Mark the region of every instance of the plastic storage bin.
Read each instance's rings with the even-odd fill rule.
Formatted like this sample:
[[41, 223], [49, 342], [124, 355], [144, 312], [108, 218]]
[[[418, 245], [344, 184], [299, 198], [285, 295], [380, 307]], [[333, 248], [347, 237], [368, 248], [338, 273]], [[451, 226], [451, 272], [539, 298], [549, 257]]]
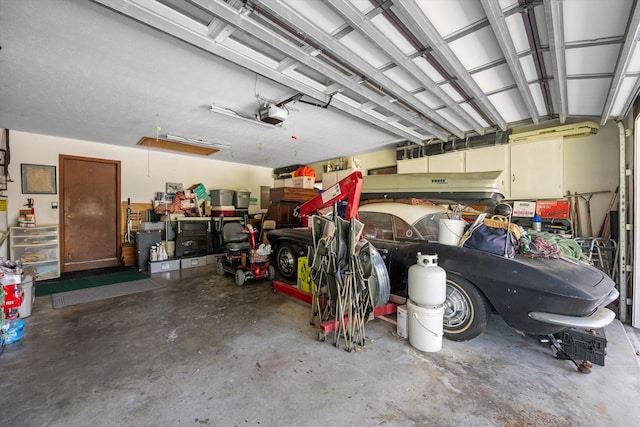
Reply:
[[213, 206], [226, 206], [233, 205], [235, 190], [220, 189], [210, 190], [211, 204]]
[[235, 191], [234, 196], [234, 201], [233, 205], [234, 205], [236, 209], [245, 209], [249, 208], [250, 200], [250, 192], [246, 191]]

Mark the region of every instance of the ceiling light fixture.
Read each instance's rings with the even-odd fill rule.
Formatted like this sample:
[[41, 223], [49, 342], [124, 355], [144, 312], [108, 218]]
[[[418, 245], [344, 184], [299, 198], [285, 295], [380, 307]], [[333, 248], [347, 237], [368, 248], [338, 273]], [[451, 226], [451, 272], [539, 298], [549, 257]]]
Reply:
[[210, 146], [221, 147], [230, 147], [230, 145], [228, 144], [210, 141], [203, 139], [192, 138], [179, 136], [171, 134], [167, 134], [166, 137], [167, 140], [177, 142], [182, 142], [190, 144]]
[[248, 122], [270, 128], [278, 127], [273, 124], [270, 124], [266, 122], [260, 121], [257, 116], [253, 118], [241, 115], [234, 111], [230, 109], [222, 107], [217, 106], [214, 104], [212, 104], [209, 109], [210, 111]]

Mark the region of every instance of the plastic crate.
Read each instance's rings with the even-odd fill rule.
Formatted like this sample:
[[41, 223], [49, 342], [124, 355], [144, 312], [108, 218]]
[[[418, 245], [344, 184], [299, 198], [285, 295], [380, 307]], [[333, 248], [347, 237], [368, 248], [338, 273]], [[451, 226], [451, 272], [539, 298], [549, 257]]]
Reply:
[[215, 189], [210, 191], [211, 205], [214, 206], [226, 206], [233, 205], [235, 190], [219, 189]]
[[605, 365], [606, 348], [607, 342], [604, 330], [600, 329], [588, 329], [568, 328], [560, 333], [561, 348], [574, 359], [587, 360], [593, 363], [601, 366]]

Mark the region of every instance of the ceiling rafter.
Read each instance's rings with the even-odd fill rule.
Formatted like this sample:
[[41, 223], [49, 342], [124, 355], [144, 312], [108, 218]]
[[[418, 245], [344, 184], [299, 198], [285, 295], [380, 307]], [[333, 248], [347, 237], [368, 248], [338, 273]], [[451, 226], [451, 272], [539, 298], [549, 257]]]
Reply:
[[[275, 81], [280, 81], [284, 84], [317, 99], [324, 99], [324, 93], [294, 77], [292, 73], [284, 74], [258, 60], [239, 53], [223, 45], [214, 43], [208, 36], [206, 27], [203, 31], [197, 23], [186, 18], [182, 19], [181, 25], [177, 25], [174, 19], [167, 17], [168, 9], [152, 0], [96, 0], [102, 4], [197, 46]], [[296, 52], [292, 57], [302, 63], [312, 63], [319, 68], [328, 68], [325, 64], [298, 48], [282, 40], [278, 35], [263, 29], [245, 17], [248, 11], [241, 12], [223, 3], [217, 2], [211, 3], [199, 0], [192, 0], [200, 7], [238, 29], [251, 33], [239, 26], [248, 26], [255, 31], [253, 36], [261, 38], [271, 45], [286, 45], [287, 49]], [[390, 132], [420, 144], [425, 139], [425, 135], [399, 127], [396, 123], [391, 124], [370, 113], [361, 111], [339, 97], [332, 100], [332, 106]], [[429, 135], [435, 135], [446, 138], [446, 134], [433, 128], [429, 123], [424, 126], [416, 126]], [[370, 94], [369, 92], [351, 84], [348, 87], [358, 93]], [[410, 123], [414, 117], [405, 111], [391, 107], [406, 117]], [[343, 76], [339, 76], [343, 82], [347, 80]]]
[[[554, 77], [552, 87], [556, 93], [556, 98], [557, 112], [561, 125], [566, 122], [568, 111], [567, 79], [564, 49], [564, 28], [561, 3], [556, 0], [550, 0], [544, 3], [545, 18], [547, 27], [549, 42], [549, 46], [554, 73]], [[543, 55], [540, 51], [539, 56]]]
[[518, 9], [521, 14], [522, 20], [529, 44], [531, 55], [534, 65], [545, 105], [546, 112], [548, 117], [552, 119], [554, 110], [553, 102], [549, 85], [545, 62], [543, 54], [543, 49], [541, 45], [534, 7], [541, 4], [538, 0], [519, 0], [519, 5]]
[[513, 76], [520, 94], [531, 117], [534, 124], [539, 124], [538, 116], [539, 114], [519, 59], [503, 13], [497, 0], [480, 0], [489, 21], [494, 34], [502, 51]]
[[634, 2], [632, 15], [627, 25], [625, 41], [620, 51], [616, 65], [614, 74], [605, 103], [601, 117], [601, 125], [604, 125], [612, 110], [620, 90], [632, 56], [636, 50], [638, 38], [640, 34], [640, 7], [637, 2]]
[[258, 24], [248, 16], [238, 14], [236, 10], [220, 2], [211, 2], [203, 0], [190, 0], [210, 13], [251, 36], [266, 42], [282, 53], [321, 73], [359, 95], [376, 103], [390, 113], [396, 115], [426, 132], [446, 140], [448, 135], [425, 120], [394, 105], [388, 105], [382, 97], [359, 85], [353, 84], [349, 77], [331, 67], [283, 38], [277, 33]]
[[[275, 81], [279, 81], [295, 90], [317, 99], [324, 99], [326, 95], [322, 91], [303, 83], [299, 80], [283, 74], [254, 59], [242, 55], [215, 42], [209, 37], [207, 28], [186, 17], [179, 20], [164, 6], [152, 0], [93, 0], [124, 15], [139, 21], [213, 54]], [[426, 136], [393, 123], [389, 123], [369, 113], [360, 111], [353, 103], [338, 96], [334, 96], [331, 105], [338, 109], [398, 136], [418, 144], [423, 144]], [[229, 13], [239, 13], [230, 10]]]
[[469, 98], [469, 103], [476, 112], [483, 117], [487, 117], [486, 121], [491, 125], [497, 125], [501, 130], [506, 131], [507, 127], [507, 123], [474, 80], [431, 22], [424, 14], [418, 5], [414, 2], [403, 0], [396, 0], [392, 8], [402, 19], [416, 37], [420, 38], [421, 43], [431, 48], [454, 72], [458, 81], [462, 84], [467, 87], [467, 91], [473, 96], [473, 99]]
[[348, 58], [351, 65], [357, 69], [357, 74], [367, 77], [370, 81], [374, 81], [379, 85], [386, 88], [389, 94], [401, 99], [416, 111], [422, 114], [439, 126], [462, 138], [463, 132], [428, 106], [414, 98], [411, 94], [385, 75], [379, 70], [372, 66], [321, 30], [314, 24], [278, 1], [252, 0], [256, 4], [260, 6], [256, 10], [261, 13], [267, 11], [271, 14], [282, 16], [286, 15], [290, 25], [293, 25], [300, 34], [304, 34], [306, 43], [311, 38], [318, 44], [324, 53], [330, 52], [335, 56], [342, 58]]
[[[359, 32], [375, 44], [380, 49], [393, 60], [395, 64], [410, 74], [427, 90], [441, 99], [442, 102], [453, 111], [457, 118], [467, 125], [470, 129], [474, 129], [477, 133], [482, 133], [483, 129], [448, 95], [436, 83], [402, 52], [389, 41], [384, 34], [366, 19], [362, 15], [354, 6], [347, 2], [332, 0], [323, 0], [337, 13]], [[454, 132], [459, 138], [463, 138], [463, 134], [459, 132]], [[440, 114], [441, 120], [446, 120]]]

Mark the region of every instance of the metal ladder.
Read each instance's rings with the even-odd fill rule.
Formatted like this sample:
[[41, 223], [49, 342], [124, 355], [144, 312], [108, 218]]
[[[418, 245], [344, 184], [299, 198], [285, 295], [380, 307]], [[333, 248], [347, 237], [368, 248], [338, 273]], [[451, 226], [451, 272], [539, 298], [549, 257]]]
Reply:
[[618, 254], [618, 249], [616, 241], [610, 238], [592, 237], [579, 237], [574, 239], [580, 246], [583, 252], [594, 266], [607, 274], [615, 281], [617, 276]]

